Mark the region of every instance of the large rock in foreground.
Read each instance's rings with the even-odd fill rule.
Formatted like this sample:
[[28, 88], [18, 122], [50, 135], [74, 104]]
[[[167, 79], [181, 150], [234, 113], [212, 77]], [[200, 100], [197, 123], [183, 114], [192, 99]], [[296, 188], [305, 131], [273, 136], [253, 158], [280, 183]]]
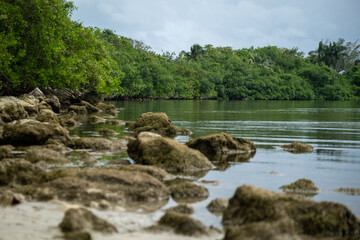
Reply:
[[136, 140], [133, 140], [128, 143], [128, 154], [135, 162], [146, 165], [154, 165], [171, 172], [191, 172], [203, 170], [209, 170], [213, 168], [212, 164], [203, 154], [196, 150], [190, 148], [172, 139], [161, 137], [160, 135], [149, 133], [141, 133]]
[[136, 135], [140, 133], [141, 132], [152, 132], [157, 133], [163, 136], [174, 137], [172, 136], [181, 135], [190, 135], [191, 131], [187, 129], [179, 128], [172, 124], [166, 113], [155, 113], [149, 112], [147, 113], [143, 113], [134, 123], [130, 123], [128, 126], [128, 130], [135, 133]]
[[16, 146], [41, 145], [50, 139], [55, 140], [68, 146], [71, 142], [70, 137], [67, 130], [59, 125], [55, 123], [41, 122], [35, 120], [27, 119], [21, 119], [23, 120], [14, 121], [5, 125], [3, 131], [3, 142]]
[[236, 138], [226, 133], [218, 133], [220, 134], [215, 134], [188, 141], [190, 142], [185, 144], [190, 147], [198, 150], [211, 159], [217, 156], [237, 154], [247, 154], [252, 152], [256, 152], [256, 148], [253, 142], [249, 140], [241, 138]]
[[[225, 239], [245, 239], [243, 237], [254, 237], [251, 239], [264, 239], [267, 235], [269, 239], [276, 239], [268, 236], [285, 235], [290, 236], [295, 234], [327, 237], [340, 236], [359, 236], [359, 224], [357, 219], [351, 212], [351, 211], [341, 204], [329, 202], [314, 202], [284, 194], [280, 194], [248, 185], [244, 185], [237, 189], [234, 196], [230, 199], [228, 207], [224, 213], [222, 222], [227, 231]], [[266, 232], [261, 233], [255, 229], [261, 229]], [[238, 235], [244, 234], [248, 231], [248, 235]]]
[[77, 209], [73, 208], [66, 211], [65, 215], [61, 223], [60, 222], [60, 227], [63, 232], [74, 232], [86, 230], [92, 230], [101, 232], [106, 233], [114, 233], [118, 231], [115, 226], [109, 223], [105, 220], [98, 217], [88, 210], [83, 208], [79, 208]]
[[24, 108], [20, 100], [15, 97], [9, 96], [5, 97], [0, 97], [0, 118], [5, 122], [10, 122], [14, 120], [23, 119], [28, 117], [28, 114]]

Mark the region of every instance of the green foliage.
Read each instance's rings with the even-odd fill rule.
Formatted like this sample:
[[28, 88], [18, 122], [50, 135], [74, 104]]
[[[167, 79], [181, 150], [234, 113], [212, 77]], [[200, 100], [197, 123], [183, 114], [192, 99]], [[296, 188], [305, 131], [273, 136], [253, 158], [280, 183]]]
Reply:
[[310, 100], [314, 99], [351, 100], [360, 98], [360, 75], [359, 64], [360, 46], [357, 41], [353, 43], [340, 39], [336, 42], [320, 42], [318, 48], [306, 57], [297, 48], [287, 49], [274, 46], [234, 50], [230, 47], [215, 47], [211, 45], [202, 46], [197, 43], [190, 47], [189, 52], [183, 51], [179, 54], [166, 52], [161, 55], [154, 52], [143, 42], [120, 36], [110, 30], [85, 27], [69, 18], [75, 8], [72, 3], [65, 0], [1, 0], [0, 5], [0, 95], [18, 94], [29, 91], [36, 87], [68, 88], [94, 91], [109, 96], [116, 96], [126, 98], [179, 98], [260, 99]]

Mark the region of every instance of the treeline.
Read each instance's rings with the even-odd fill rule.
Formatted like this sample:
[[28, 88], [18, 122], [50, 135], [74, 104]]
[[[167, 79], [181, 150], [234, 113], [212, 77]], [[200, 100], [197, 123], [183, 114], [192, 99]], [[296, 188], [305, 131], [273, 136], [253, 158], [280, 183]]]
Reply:
[[235, 50], [229, 47], [221, 47], [193, 45], [189, 51], [184, 51], [178, 54], [170, 53], [157, 54], [142, 42], [119, 36], [112, 31], [86, 27], [69, 19], [75, 7], [72, 3], [64, 0], [0, 0], [0, 95], [15, 95], [30, 91], [36, 87], [66, 88], [79, 89], [115, 97], [125, 98], [207, 98], [230, 99], [279, 99], [302, 100], [323, 99], [330, 100], [357, 100], [360, 95], [360, 78], [359, 43], [347, 43], [342, 38], [335, 42], [320, 42], [318, 48], [305, 57], [298, 49], [286, 49], [273, 46]]

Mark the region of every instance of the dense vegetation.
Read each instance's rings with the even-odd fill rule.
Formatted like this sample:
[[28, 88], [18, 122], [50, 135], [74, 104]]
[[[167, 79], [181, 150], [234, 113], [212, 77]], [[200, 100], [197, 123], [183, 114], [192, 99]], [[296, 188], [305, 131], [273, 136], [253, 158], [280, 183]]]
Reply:
[[298, 49], [286, 49], [273, 46], [235, 50], [230, 47], [221, 47], [193, 45], [189, 52], [183, 51], [177, 55], [169, 52], [157, 54], [142, 42], [116, 35], [112, 30], [85, 27], [69, 18], [75, 8], [73, 4], [65, 0], [0, 0], [0, 95], [14, 95], [29, 91], [36, 87], [84, 89], [110, 96], [119, 96], [125, 98], [209, 98], [232, 99], [284, 99], [303, 100], [318, 99], [351, 100], [360, 98], [360, 76], [359, 43], [347, 43], [342, 38], [335, 42], [320, 42], [318, 48], [305, 57]]

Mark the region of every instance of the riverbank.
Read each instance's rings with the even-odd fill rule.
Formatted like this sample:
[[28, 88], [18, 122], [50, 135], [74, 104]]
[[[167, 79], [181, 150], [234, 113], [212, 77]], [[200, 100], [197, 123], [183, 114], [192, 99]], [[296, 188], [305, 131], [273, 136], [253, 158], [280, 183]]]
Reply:
[[[60, 227], [71, 209], [86, 209], [75, 214], [72, 218], [87, 221], [84, 226], [94, 226], [92, 221], [101, 222], [105, 227], [100, 229], [85, 227], [86, 233], [71, 230], [70, 234], [81, 234], [102, 239], [115, 239], [115, 237], [124, 236], [131, 238], [162, 236], [177, 239], [193, 239], [185, 235], [189, 233], [208, 239], [219, 239], [226, 233], [225, 239], [232, 239], [234, 232], [229, 228], [243, 229], [241, 234], [247, 232], [253, 221], [238, 227], [236, 216], [228, 213], [242, 205], [221, 208], [228, 211], [225, 224], [223, 218], [224, 231], [213, 229], [206, 223], [202, 223], [192, 216], [191, 206], [201, 204], [205, 199], [214, 200], [211, 189], [215, 187], [224, 187], [223, 183], [216, 182], [224, 179], [217, 177], [210, 180], [212, 173], [221, 173], [236, 163], [248, 163], [255, 156], [264, 156], [263, 150], [258, 148], [250, 141], [226, 135], [203, 136], [204, 145], [198, 142], [202, 138], [198, 137], [195, 142], [185, 138], [188, 143], [184, 145], [163, 136], [179, 139], [176, 135], [191, 134], [179, 121], [172, 122], [166, 114], [155, 114], [151, 113], [138, 115], [136, 119], [118, 119], [125, 109], [101, 103], [93, 104], [80, 100], [64, 109], [54, 103], [52, 108], [40, 108], [51, 99], [56, 104], [55, 97], [43, 96], [33, 102], [32, 107], [13, 98], [7, 98], [7, 104], [11, 103], [13, 107], [4, 107], [1, 113], [4, 121], [2, 125], [0, 170], [1, 196], [1, 203], [15, 206], [5, 208], [4, 215], [5, 223], [13, 232], [2, 231], [13, 235], [19, 234], [17, 226], [27, 226], [22, 229], [30, 235], [34, 229], [45, 234], [52, 234], [53, 238], [70, 236], [67, 231]], [[324, 204], [269, 192], [252, 187], [246, 188], [240, 187], [236, 190], [242, 192], [241, 196], [253, 195], [253, 199], [262, 198], [257, 192], [270, 196], [274, 203], [288, 201], [285, 205], [293, 206], [298, 201], [306, 209], [291, 208], [295, 212], [320, 211], [330, 212]], [[330, 235], [321, 229], [315, 229], [316, 234], [326, 237], [339, 232], [341, 228], [346, 228], [342, 234], [351, 236], [358, 233], [358, 221], [347, 209], [335, 204], [330, 207], [337, 210], [333, 214], [342, 222], [339, 212], [345, 211], [350, 218], [349, 225], [334, 227]], [[308, 240], [313, 235], [291, 215], [281, 215], [289, 209], [279, 209], [273, 206], [280, 218], [292, 224], [286, 234], [297, 238], [299, 234], [306, 233]], [[124, 124], [131, 135], [116, 135], [118, 130], [113, 130], [112, 126], [121, 126], [124, 132]], [[43, 220], [52, 224], [44, 225], [36, 221], [51, 213], [56, 219]], [[90, 136], [84, 137], [81, 131], [89, 132], [78, 125], [92, 128], [91, 134], [96, 133], [96, 138]], [[233, 188], [230, 196], [225, 197], [234, 202], [238, 195]], [[64, 119], [73, 119], [76, 125], [70, 127], [64, 124]], [[48, 132], [37, 135], [35, 125], [44, 130], [49, 126]], [[175, 212], [164, 212], [170, 208], [169, 201], [173, 202], [173, 207], [180, 206]], [[286, 171], [276, 175], [268, 171], [270, 176], [281, 176], [290, 174]], [[279, 227], [276, 221], [270, 220], [272, 229]], [[242, 142], [234, 150], [229, 147], [235, 142]], [[262, 236], [269, 234], [283, 234], [282, 232], [263, 232]], [[291, 153], [276, 149], [288, 157]], [[327, 217], [322, 220], [322, 224], [328, 225]], [[180, 227], [184, 223], [192, 223], [184, 228]], [[25, 112], [20, 109], [14, 111], [20, 104]], [[309, 147], [305, 152], [312, 152], [313, 148]], [[241, 182], [233, 181], [238, 186], [242, 186]], [[16, 211], [27, 212], [20, 216]], [[54, 109], [60, 109], [59, 114], [55, 114]], [[132, 158], [124, 158], [124, 152]], [[225, 145], [216, 143], [220, 139]], [[66, 129], [72, 129], [70, 136]], [[21, 222], [24, 216], [26, 224]], [[260, 178], [256, 173], [253, 178]], [[263, 166], [262, 171], [269, 170]], [[207, 149], [203, 146], [214, 146]], [[200, 151], [195, 153], [194, 147]], [[110, 158], [103, 161], [104, 156]], [[262, 224], [255, 227], [262, 228]], [[313, 187], [310, 192], [314, 194]], [[258, 208], [264, 206], [252, 206]], [[334, 215], [328, 215], [329, 219]]]

